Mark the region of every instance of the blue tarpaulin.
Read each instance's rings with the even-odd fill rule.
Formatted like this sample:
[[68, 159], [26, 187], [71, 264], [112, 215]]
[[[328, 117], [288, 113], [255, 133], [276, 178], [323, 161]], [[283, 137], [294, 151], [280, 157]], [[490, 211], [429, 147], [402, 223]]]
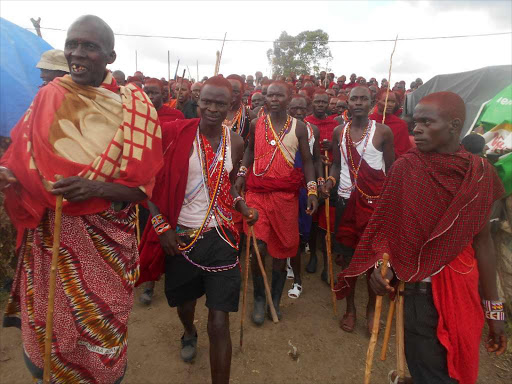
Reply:
[[42, 82], [40, 78], [40, 71], [36, 66], [42, 53], [53, 48], [47, 42], [33, 33], [0, 17], [0, 136], [9, 136], [11, 130], [30, 105]]

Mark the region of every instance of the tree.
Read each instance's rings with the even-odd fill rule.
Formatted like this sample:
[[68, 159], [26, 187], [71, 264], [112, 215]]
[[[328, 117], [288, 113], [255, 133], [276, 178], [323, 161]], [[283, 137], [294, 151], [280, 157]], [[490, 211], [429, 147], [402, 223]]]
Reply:
[[273, 49], [267, 50], [267, 57], [273, 69], [273, 74], [287, 75], [293, 72], [297, 74], [306, 74], [313, 73], [317, 74], [320, 70], [320, 62], [324, 60], [329, 61], [332, 57], [328, 44], [329, 35], [321, 29], [313, 31], [304, 31], [295, 36], [291, 36], [285, 31], [282, 32], [278, 39], [273, 42]]

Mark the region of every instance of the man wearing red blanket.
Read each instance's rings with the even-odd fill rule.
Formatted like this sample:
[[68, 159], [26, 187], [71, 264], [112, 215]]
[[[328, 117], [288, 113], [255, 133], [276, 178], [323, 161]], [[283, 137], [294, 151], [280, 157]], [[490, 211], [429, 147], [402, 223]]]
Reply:
[[[477, 382], [479, 346], [484, 320], [484, 312], [490, 327], [486, 345], [488, 351], [500, 354], [506, 350], [503, 304], [499, 302], [496, 285], [496, 266], [494, 250], [489, 230], [489, 217], [493, 202], [503, 196], [504, 189], [495, 171], [486, 160], [466, 152], [458, 143], [465, 116], [464, 101], [451, 91], [430, 94], [421, 100], [414, 110], [416, 148], [408, 152], [395, 162], [387, 179], [377, 207], [365, 231], [349, 267], [340, 278], [340, 296], [346, 292], [345, 278], [358, 275], [374, 266], [386, 252], [390, 255], [390, 268], [384, 280], [379, 270], [374, 270], [370, 283], [375, 292], [380, 295], [393, 291], [397, 279], [405, 282], [405, 351], [408, 364], [414, 383], [452, 383], [471, 384]], [[480, 298], [478, 287], [480, 281], [482, 294]]]
[[147, 95], [153, 104], [158, 114], [158, 118], [161, 125], [165, 123], [185, 118], [183, 114], [180, 110], [171, 107], [163, 103], [163, 82], [155, 78], [150, 78], [145, 80], [144, 91]]
[[181, 356], [185, 362], [191, 362], [196, 355], [197, 335], [194, 319], [196, 300], [206, 294], [206, 305], [209, 311], [207, 328], [210, 342], [210, 360], [212, 384], [229, 384], [232, 347], [229, 328], [229, 312], [236, 312], [238, 308], [240, 285], [240, 273], [238, 255], [238, 243], [239, 235], [234, 226], [232, 216], [235, 208], [253, 225], [258, 217], [257, 211], [249, 209], [241, 196], [237, 194], [231, 184], [238, 170], [244, 147], [243, 139], [223, 124], [232, 101], [232, 87], [229, 81], [217, 75], [207, 80], [201, 90], [199, 102], [202, 118], [176, 121], [165, 125], [162, 131], [162, 141], [164, 152], [164, 166], [157, 176], [154, 193], [149, 206], [153, 225], [146, 225], [140, 247], [141, 260], [139, 284], [149, 280], [156, 280], [165, 271], [165, 292], [169, 305], [177, 308], [179, 317], [184, 327]]

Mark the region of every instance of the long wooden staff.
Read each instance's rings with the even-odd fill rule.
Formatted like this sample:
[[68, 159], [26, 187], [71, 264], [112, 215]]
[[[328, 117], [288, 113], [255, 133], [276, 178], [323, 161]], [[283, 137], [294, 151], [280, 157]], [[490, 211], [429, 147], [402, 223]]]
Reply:
[[396, 47], [398, 36], [397, 34], [394, 44], [394, 47], [392, 53], [391, 53], [389, 70], [388, 75], [388, 81], [386, 94], [384, 110], [383, 111], [383, 115], [382, 124], [384, 124], [385, 120], [387, 106], [389, 93], [390, 91], [391, 77], [392, 65], [392, 61], [393, 57]]
[[[380, 320], [382, 305], [382, 296], [377, 296], [376, 299], [374, 318], [373, 327], [369, 345], [367, 353], [366, 365], [365, 370], [365, 378], [364, 383], [369, 384], [371, 376], [371, 367], [372, 369], [374, 351], [375, 349], [378, 336]], [[386, 276], [387, 269], [388, 267], [389, 255], [385, 253], [383, 256], [383, 262], [381, 270], [382, 277]]]
[[[337, 316], [337, 312], [336, 295], [334, 291], [334, 276], [332, 260], [332, 246], [331, 242], [330, 221], [330, 201], [328, 196], [325, 201], [326, 228], [327, 229], [326, 238], [326, 244], [328, 265], [330, 282], [331, 294], [334, 315]], [[327, 164], [325, 164], [325, 178], [327, 179], [329, 175], [329, 170]], [[329, 152], [326, 150], [324, 154], [327, 158]]]
[[[51, 377], [52, 340], [53, 336], [53, 319], [55, 295], [56, 281], [60, 244], [61, 223], [62, 213], [63, 195], [57, 195], [56, 201], [53, 243], [51, 264], [49, 284], [48, 303], [46, 324], [45, 337], [44, 363], [43, 380], [44, 384], [49, 384]], [[57, 177], [58, 181], [62, 177]]]
[[396, 295], [394, 300], [391, 301], [390, 304], [387, 318], [386, 325], [383, 342], [380, 357], [381, 361], [385, 361], [386, 359], [387, 351], [387, 347], [389, 342], [391, 331], [392, 324], [395, 311], [395, 308], [397, 299], [397, 295]]
[[253, 227], [251, 225], [249, 228], [249, 234], [253, 241], [253, 245], [254, 251], [256, 255], [257, 260], [263, 279], [265, 290], [267, 301], [269, 304], [269, 306], [273, 322], [278, 324], [279, 320], [272, 300], [270, 288], [264, 266], [262, 262], [261, 256], [257, 245], [256, 238]]
[[250, 260], [250, 251], [251, 231], [249, 231], [249, 234], [246, 238], [246, 251], [245, 255], [246, 257], [245, 264], [243, 288], [242, 305], [242, 310], [240, 328], [240, 348], [242, 351], [243, 343], [244, 320], [246, 316], [246, 301], [248, 285], [249, 268]]
[[399, 379], [405, 377], [405, 362], [404, 339], [404, 298], [403, 294], [404, 288], [404, 283], [405, 282], [401, 281], [398, 288], [397, 297], [396, 325], [396, 335], [397, 357], [397, 371]]

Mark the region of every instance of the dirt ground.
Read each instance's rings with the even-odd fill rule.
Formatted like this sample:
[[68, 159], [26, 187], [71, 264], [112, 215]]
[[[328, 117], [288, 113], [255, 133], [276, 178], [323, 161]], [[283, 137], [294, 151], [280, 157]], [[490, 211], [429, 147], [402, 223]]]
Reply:
[[[320, 268], [316, 274], [303, 274], [303, 293], [297, 301], [287, 297], [286, 292], [291, 286], [291, 279], [287, 283], [282, 304], [283, 320], [277, 324], [267, 321], [260, 329], [253, 325], [249, 318], [252, 301], [252, 282], [249, 286], [247, 318], [245, 324], [243, 353], [239, 347], [240, 325], [240, 312], [231, 315], [231, 332], [233, 347], [231, 382], [243, 384], [314, 383], [362, 383], [364, 378], [364, 368], [369, 337], [366, 331], [365, 306], [367, 295], [364, 281], [359, 281], [356, 299], [358, 303], [358, 320], [354, 334], [344, 333], [338, 326], [338, 319], [344, 311], [344, 302], [338, 302], [338, 318], [333, 315], [328, 286], [320, 280]], [[197, 303], [196, 322], [199, 336], [198, 353], [194, 363], [188, 365], [180, 360], [179, 351], [182, 328], [175, 310], [168, 307], [163, 291], [163, 281], [156, 285], [154, 303], [148, 307], [135, 302], [129, 325], [128, 371], [123, 382], [129, 384], [150, 384], [171, 383], [204, 384], [210, 381], [208, 342], [206, 327], [207, 312], [203, 299]], [[23, 363], [19, 329], [0, 329], [0, 383], [30, 383], [30, 377]], [[503, 384], [512, 382], [512, 360], [510, 354], [500, 357], [491, 357], [481, 347], [479, 384]], [[372, 383], [387, 383], [387, 373], [395, 367], [394, 329], [389, 345], [388, 361], [381, 362], [376, 354], [373, 366]], [[297, 348], [298, 358], [294, 359], [290, 356], [291, 344]], [[387, 300], [385, 300], [382, 319], [387, 313]], [[382, 331], [377, 349], [380, 353]]]

